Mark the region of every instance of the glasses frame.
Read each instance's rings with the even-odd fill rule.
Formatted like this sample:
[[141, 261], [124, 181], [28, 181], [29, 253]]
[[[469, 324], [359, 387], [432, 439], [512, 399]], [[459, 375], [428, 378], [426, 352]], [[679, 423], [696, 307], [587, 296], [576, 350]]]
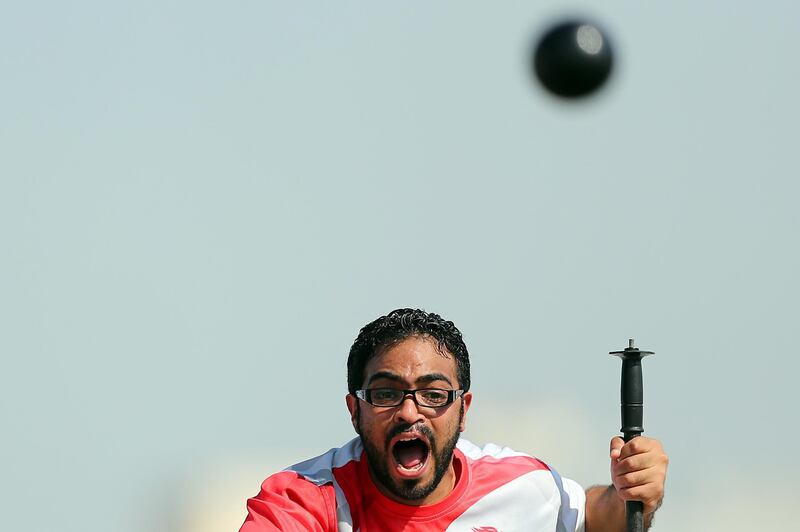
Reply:
[[[392, 388], [376, 388], [372, 389], [364, 389], [356, 390], [354, 394], [357, 398], [362, 400], [373, 406], [381, 408], [389, 408], [402, 405], [406, 398], [410, 395], [415, 404], [419, 407], [426, 408], [432, 408], [436, 409], [446, 407], [452, 404], [458, 398], [462, 396], [466, 392], [462, 389], [454, 389], [456, 390], [437, 388], [425, 388], [413, 390], [399, 390]], [[448, 394], [447, 403], [436, 406], [421, 404], [416, 393], [432, 390], [445, 392]], [[372, 392], [380, 390], [390, 390], [402, 392], [402, 396], [396, 404], [388, 405], [378, 405], [372, 402]]]

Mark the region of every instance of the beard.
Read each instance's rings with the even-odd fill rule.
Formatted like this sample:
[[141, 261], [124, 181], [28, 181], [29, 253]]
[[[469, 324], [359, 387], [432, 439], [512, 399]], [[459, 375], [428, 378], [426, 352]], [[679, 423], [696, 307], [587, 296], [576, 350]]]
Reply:
[[[454, 425], [452, 432], [446, 435], [441, 447], [429, 427], [422, 425], [397, 425], [387, 435], [383, 444], [384, 452], [373, 442], [364, 437], [360, 424], [360, 408], [357, 406], [357, 417], [358, 433], [365, 452], [369, 469], [374, 479], [393, 495], [401, 499], [412, 501], [418, 501], [430, 495], [438, 486], [449, 468], [460, 433], [458, 425]], [[423, 479], [406, 479], [398, 481], [392, 478], [389, 472], [389, 442], [396, 435], [415, 429], [425, 435], [430, 445], [430, 453], [429, 460], [433, 460], [434, 472], [433, 477], [429, 483], [423, 485]], [[462, 402], [460, 410], [459, 419], [463, 417], [464, 407]]]

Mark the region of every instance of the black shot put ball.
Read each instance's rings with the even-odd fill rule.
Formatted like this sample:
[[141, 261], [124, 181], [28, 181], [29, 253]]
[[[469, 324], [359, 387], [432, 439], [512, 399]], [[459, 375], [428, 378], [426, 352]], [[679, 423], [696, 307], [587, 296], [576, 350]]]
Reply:
[[536, 76], [545, 88], [554, 95], [568, 99], [575, 99], [587, 96], [598, 90], [605, 82], [612, 71], [613, 55], [611, 45], [607, 37], [598, 26], [592, 23], [575, 20], [568, 20], [555, 25], [545, 32], [535, 47], [532, 59], [532, 67]]

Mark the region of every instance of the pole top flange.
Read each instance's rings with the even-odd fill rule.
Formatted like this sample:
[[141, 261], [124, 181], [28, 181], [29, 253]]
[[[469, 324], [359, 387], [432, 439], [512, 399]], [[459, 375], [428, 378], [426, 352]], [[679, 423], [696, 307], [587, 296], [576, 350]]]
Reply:
[[651, 351], [644, 351], [634, 347], [634, 339], [629, 339], [629, 343], [628, 347], [621, 351], [613, 351], [608, 353], [611, 355], [617, 356], [622, 359], [640, 359], [646, 356], [656, 354]]

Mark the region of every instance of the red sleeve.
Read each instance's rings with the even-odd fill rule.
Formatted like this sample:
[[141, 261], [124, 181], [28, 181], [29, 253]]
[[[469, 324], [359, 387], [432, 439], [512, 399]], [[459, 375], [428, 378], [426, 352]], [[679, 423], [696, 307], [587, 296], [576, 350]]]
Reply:
[[260, 494], [247, 500], [248, 515], [239, 532], [295, 531], [333, 532], [337, 530], [334, 487], [330, 484], [318, 486], [294, 472], [285, 471], [268, 477], [262, 484]]

